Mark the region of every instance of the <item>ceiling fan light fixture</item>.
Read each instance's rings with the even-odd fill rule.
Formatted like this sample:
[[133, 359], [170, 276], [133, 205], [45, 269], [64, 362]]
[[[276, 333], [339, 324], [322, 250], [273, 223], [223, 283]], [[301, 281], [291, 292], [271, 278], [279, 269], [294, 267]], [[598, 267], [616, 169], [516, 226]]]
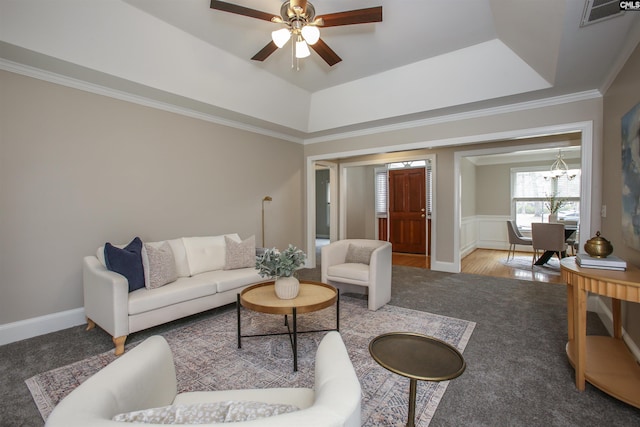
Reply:
[[299, 36], [297, 41], [296, 44], [295, 53], [295, 57], [299, 59], [301, 58], [305, 58], [309, 56], [310, 56], [310, 51], [306, 42]]
[[272, 39], [278, 48], [282, 48], [287, 42], [291, 37], [290, 31], [286, 28], [283, 28], [272, 32]]
[[310, 25], [306, 25], [302, 28], [301, 33], [304, 39], [308, 44], [312, 45], [316, 43], [319, 39], [320, 37], [320, 33], [319, 29], [315, 26]]
[[211, 0], [210, 8], [216, 10], [258, 19], [285, 26], [287, 29], [272, 31], [272, 40], [250, 59], [257, 61], [264, 61], [279, 48], [282, 48], [291, 39], [292, 60], [310, 56], [309, 45], [313, 46], [314, 50], [330, 67], [343, 60], [320, 38], [320, 30], [316, 27], [336, 27], [348, 25], [382, 22], [382, 6], [372, 7], [342, 11], [316, 17], [315, 8], [309, 0], [280, 0], [280, 15], [276, 16], [262, 11], [224, 1]]

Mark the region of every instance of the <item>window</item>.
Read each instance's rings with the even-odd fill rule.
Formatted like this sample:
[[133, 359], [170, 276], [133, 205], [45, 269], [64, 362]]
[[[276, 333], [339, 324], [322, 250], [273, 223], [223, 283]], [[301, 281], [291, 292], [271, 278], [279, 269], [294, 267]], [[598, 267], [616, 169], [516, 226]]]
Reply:
[[579, 221], [581, 176], [579, 169], [570, 169], [569, 175], [576, 175], [571, 181], [565, 174], [559, 178], [550, 178], [547, 169], [515, 169], [511, 170], [512, 196], [512, 211], [515, 215], [515, 219], [518, 227], [524, 230], [530, 230], [532, 222], [548, 222], [549, 214], [549, 198], [555, 195], [556, 199], [561, 201], [561, 206], [557, 213], [559, 221]]
[[386, 217], [387, 213], [388, 189], [387, 168], [375, 168], [375, 200], [376, 218], [382, 218]]

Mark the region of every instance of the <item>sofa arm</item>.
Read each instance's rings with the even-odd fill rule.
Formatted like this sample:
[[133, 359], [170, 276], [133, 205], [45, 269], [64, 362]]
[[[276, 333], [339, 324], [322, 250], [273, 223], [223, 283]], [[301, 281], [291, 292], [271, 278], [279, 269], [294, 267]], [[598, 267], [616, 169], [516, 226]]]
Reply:
[[315, 374], [315, 382], [314, 389], [316, 393], [314, 407], [324, 408], [324, 412], [336, 414], [340, 419], [345, 420], [343, 425], [357, 427], [361, 426], [361, 398], [362, 392], [360, 383], [341, 336], [336, 330], [327, 333], [319, 345], [316, 353]]
[[174, 362], [171, 350], [166, 340], [160, 336], [152, 336], [110, 364], [78, 386], [56, 406], [48, 418], [45, 427], [125, 426], [110, 419], [116, 414], [173, 404], [177, 391], [177, 385]]
[[322, 247], [321, 250], [321, 281], [327, 284], [327, 272], [329, 267], [333, 265], [342, 264], [345, 262], [347, 251], [348, 251], [349, 241], [345, 240], [340, 241], [336, 241]]
[[391, 300], [392, 255], [392, 245], [388, 242], [383, 242], [380, 246], [373, 251], [371, 255], [369, 269], [369, 280], [370, 284], [369, 289], [369, 310], [376, 310]]
[[124, 276], [106, 269], [95, 256], [88, 256], [83, 259], [83, 283], [85, 315], [115, 338], [128, 335], [129, 331], [128, 310], [128, 281]]

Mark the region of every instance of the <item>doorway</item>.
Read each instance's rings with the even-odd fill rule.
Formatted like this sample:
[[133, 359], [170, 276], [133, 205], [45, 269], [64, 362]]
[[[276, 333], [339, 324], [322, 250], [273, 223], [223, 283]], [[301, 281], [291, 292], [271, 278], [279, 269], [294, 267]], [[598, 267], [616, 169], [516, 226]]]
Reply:
[[[580, 133], [582, 152], [581, 167], [584, 179], [581, 184], [581, 204], [592, 208], [580, 210], [581, 235], [590, 236], [599, 224], [599, 217], [593, 214], [592, 210], [599, 209], [601, 198], [592, 194], [592, 182], [599, 182], [602, 172], [592, 161], [594, 150], [601, 149], [602, 141], [593, 139], [593, 121], [582, 121], [522, 129], [499, 131], [483, 134], [424, 141], [413, 144], [379, 146], [375, 148], [344, 149], [306, 157], [307, 195], [313, 194], [315, 187], [315, 165], [320, 162], [339, 160], [339, 186], [333, 194], [338, 196], [332, 205], [338, 219], [330, 231], [341, 239], [346, 238], [345, 228], [347, 199], [346, 192], [347, 184], [343, 178], [345, 168], [364, 165], [380, 165], [386, 161], [398, 161], [431, 158], [432, 171], [433, 203], [431, 212], [432, 230], [427, 240], [432, 242], [430, 268], [436, 271], [455, 273], [460, 272], [461, 241], [465, 241], [465, 230], [461, 229], [460, 161], [462, 157], [484, 154], [488, 151], [473, 149], [485, 143], [512, 142], [487, 149], [492, 152], [511, 152], [515, 150], [537, 148], [536, 143], [516, 141], [570, 133]], [[310, 253], [314, 253], [315, 233], [315, 197], [307, 197], [306, 243]], [[436, 162], [438, 150], [446, 154], [442, 159]], [[315, 259], [309, 259], [309, 265], [315, 265]], [[436, 169], [443, 169], [442, 174], [438, 173]], [[558, 144], [546, 144], [547, 148]], [[466, 144], [472, 147], [465, 149]]]
[[330, 211], [331, 198], [330, 177], [330, 172], [328, 168], [324, 168], [316, 170], [316, 238], [323, 239], [330, 239], [331, 218]]

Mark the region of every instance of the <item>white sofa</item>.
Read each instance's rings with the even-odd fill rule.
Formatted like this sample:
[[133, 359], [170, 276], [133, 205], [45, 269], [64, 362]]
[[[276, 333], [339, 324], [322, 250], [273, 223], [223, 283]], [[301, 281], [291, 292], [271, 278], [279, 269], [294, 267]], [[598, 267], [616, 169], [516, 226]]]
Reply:
[[333, 242], [321, 248], [321, 281], [332, 285], [344, 291], [351, 291], [363, 287], [368, 290], [368, 310], [376, 310], [390, 301], [391, 297], [392, 253], [392, 246], [389, 242], [377, 240], [359, 239], [346, 239]]
[[[112, 336], [116, 355], [122, 354], [127, 336], [132, 333], [190, 315], [235, 302], [239, 292], [247, 286], [268, 280], [260, 276], [255, 268], [255, 243], [250, 247], [250, 238], [242, 242], [237, 234], [228, 235], [181, 238], [160, 242], [144, 243], [145, 247], [158, 247], [167, 241], [174, 256], [176, 280], [160, 287], [150, 289], [145, 287], [129, 292], [127, 277], [107, 269], [104, 257], [104, 246], [98, 249], [96, 256], [86, 256], [83, 261], [83, 281], [85, 314], [88, 322], [88, 331], [98, 325]], [[244, 268], [227, 269], [229, 262], [225, 236], [249, 249], [250, 254]]]
[[[150, 337], [85, 381], [61, 401], [54, 409], [46, 421], [45, 427], [88, 427], [126, 425], [121, 422], [112, 420], [115, 415], [171, 405], [190, 405], [207, 402], [248, 401], [270, 404], [288, 404], [296, 406], [299, 410], [279, 415], [248, 421], [233, 422], [233, 426], [272, 426], [287, 427], [338, 426], [359, 427], [361, 422], [361, 387], [339, 332], [333, 331], [326, 334], [317, 349], [315, 367], [315, 384], [313, 389], [299, 388], [281, 388], [188, 392], [177, 394], [177, 384], [172, 353], [165, 339], [160, 336]], [[197, 424], [207, 426], [214, 424]]]

